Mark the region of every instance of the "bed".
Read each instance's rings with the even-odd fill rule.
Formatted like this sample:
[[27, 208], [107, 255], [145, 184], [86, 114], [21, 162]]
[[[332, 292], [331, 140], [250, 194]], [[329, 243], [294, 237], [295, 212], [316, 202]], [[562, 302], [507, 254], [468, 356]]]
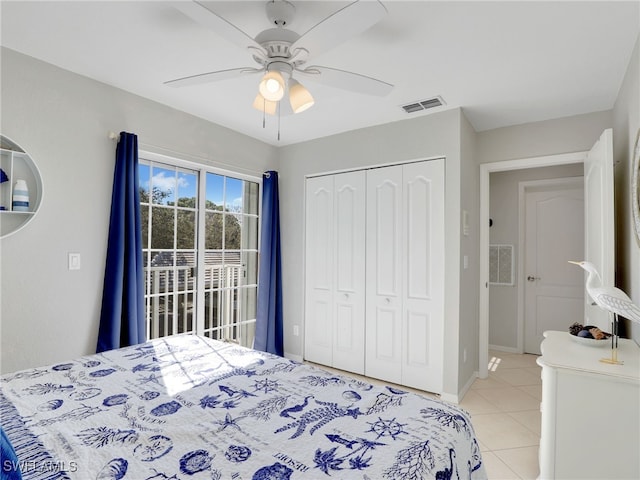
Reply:
[[[24, 479], [125, 479], [142, 480], [189, 479], [272, 480], [332, 478], [339, 479], [475, 479], [486, 478], [478, 443], [468, 414], [456, 406], [390, 386], [378, 386], [306, 364], [195, 335], [179, 335], [47, 366], [1, 376], [0, 405], [2, 428], [16, 454]], [[16, 462], [3, 457], [2, 473], [7, 474]]]

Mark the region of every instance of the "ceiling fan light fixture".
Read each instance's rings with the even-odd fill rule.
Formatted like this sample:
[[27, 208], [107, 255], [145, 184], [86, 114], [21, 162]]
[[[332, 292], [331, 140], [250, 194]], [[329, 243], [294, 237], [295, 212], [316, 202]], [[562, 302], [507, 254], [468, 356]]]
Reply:
[[289, 80], [289, 98], [292, 109], [294, 113], [299, 113], [304, 111], [314, 105], [314, 99], [308, 90], [301, 84], [292, 78]]
[[271, 70], [264, 75], [259, 85], [259, 92], [265, 99], [273, 102], [277, 102], [284, 96], [285, 86], [285, 80], [281, 73], [275, 70]]
[[260, 111], [270, 115], [275, 115], [277, 110], [277, 102], [268, 100], [263, 97], [260, 93], [258, 93], [253, 103], [253, 108]]
[[315, 102], [309, 91], [299, 82], [293, 79], [289, 79], [289, 102], [294, 113], [300, 113], [313, 106]]

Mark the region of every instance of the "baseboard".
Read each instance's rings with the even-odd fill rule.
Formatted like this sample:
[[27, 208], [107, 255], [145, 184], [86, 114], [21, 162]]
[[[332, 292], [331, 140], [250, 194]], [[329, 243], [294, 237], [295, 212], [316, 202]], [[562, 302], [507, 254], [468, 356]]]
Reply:
[[440, 399], [449, 403], [459, 404], [458, 397], [458, 395], [450, 394], [442, 392], [444, 393], [440, 394]]
[[286, 352], [285, 351], [284, 356], [285, 358], [293, 360], [299, 362], [303, 363], [303, 358], [301, 355], [297, 355]]
[[459, 394], [454, 394], [442, 393], [440, 397], [443, 400], [450, 403], [459, 404], [462, 400], [478, 376], [478, 372], [476, 370], [472, 375], [467, 382], [463, 387], [458, 393]]
[[506, 353], [511, 353], [516, 354], [521, 353], [516, 349], [518, 348], [500, 346], [496, 345], [491, 345], [490, 343], [489, 348], [491, 350], [500, 351]]

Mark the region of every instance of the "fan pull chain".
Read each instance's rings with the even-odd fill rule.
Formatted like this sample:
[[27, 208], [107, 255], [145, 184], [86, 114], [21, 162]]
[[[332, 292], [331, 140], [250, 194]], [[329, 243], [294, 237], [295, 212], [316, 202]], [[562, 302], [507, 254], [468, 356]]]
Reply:
[[281, 107], [280, 109], [281, 102], [278, 102], [278, 125], [277, 140], [280, 141], [280, 132], [281, 114]]
[[263, 130], [266, 126], [266, 99], [263, 98], [263, 126]]

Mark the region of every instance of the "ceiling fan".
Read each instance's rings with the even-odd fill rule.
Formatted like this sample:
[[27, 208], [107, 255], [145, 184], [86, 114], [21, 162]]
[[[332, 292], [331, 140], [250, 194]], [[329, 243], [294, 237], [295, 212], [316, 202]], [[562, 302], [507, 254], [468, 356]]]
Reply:
[[388, 11], [380, 1], [356, 0], [333, 13], [301, 35], [288, 28], [295, 15], [295, 5], [285, 0], [269, 0], [266, 4], [267, 19], [275, 26], [259, 33], [253, 38], [236, 26], [207, 7], [204, 2], [195, 0], [188, 2], [173, 2], [176, 8], [197, 22], [209, 28], [236, 45], [249, 50], [258, 67], [241, 67], [199, 74], [167, 81], [166, 85], [180, 87], [234, 78], [241, 75], [264, 73], [258, 87], [258, 92], [253, 104], [255, 108], [266, 114], [289, 113], [288, 105], [283, 101], [284, 112], [280, 112], [281, 99], [287, 94], [292, 113], [303, 112], [314, 104], [312, 94], [295, 79], [303, 78], [346, 90], [373, 95], [384, 96], [393, 89], [393, 85], [361, 74], [328, 67], [308, 64], [311, 58], [332, 48], [364, 31], [382, 19]]

